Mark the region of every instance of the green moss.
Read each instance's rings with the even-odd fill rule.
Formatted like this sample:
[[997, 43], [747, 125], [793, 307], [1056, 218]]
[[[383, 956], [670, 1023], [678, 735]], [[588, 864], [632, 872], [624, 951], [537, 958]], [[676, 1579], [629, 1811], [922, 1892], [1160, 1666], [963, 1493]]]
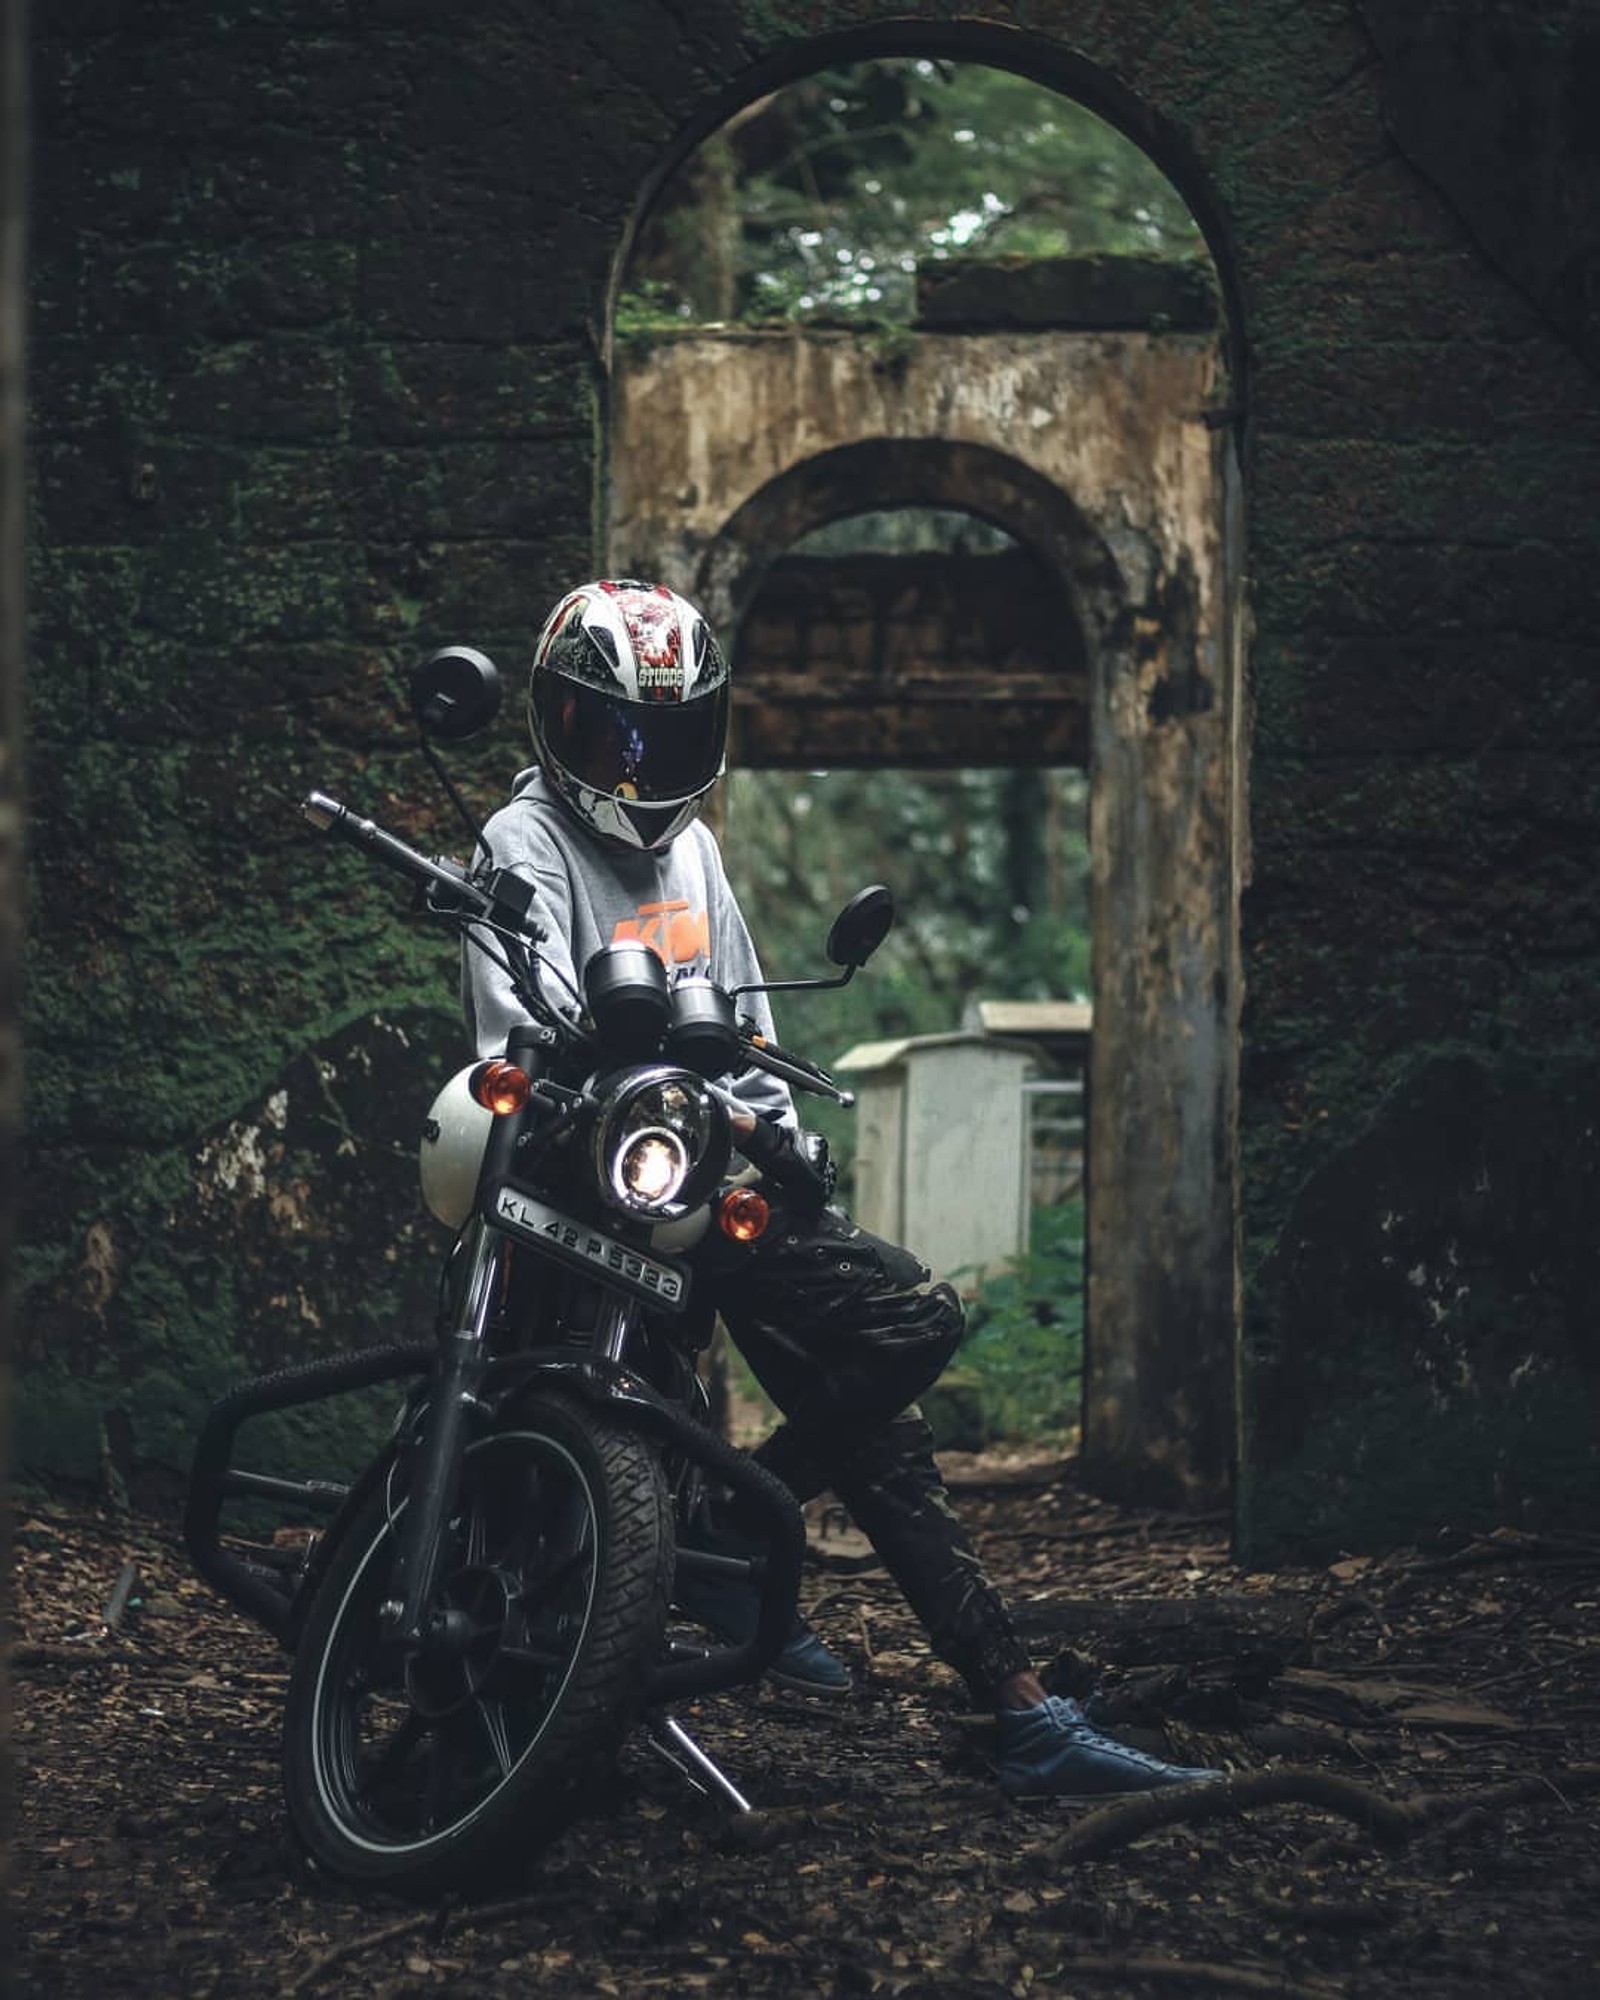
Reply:
[[79, 1367], [52, 1358], [29, 1366], [18, 1382], [12, 1450], [22, 1470], [37, 1469], [90, 1485], [100, 1483], [103, 1445], [103, 1411], [115, 1398], [115, 1383], [108, 1377], [85, 1376]]
[[1241, 1480], [1237, 1553], [1246, 1567], [1269, 1568], [1283, 1561], [1423, 1540], [1438, 1532], [1470, 1533], [1509, 1519], [1536, 1518], [1540, 1507], [1600, 1501], [1600, 1472], [1593, 1445], [1600, 1413], [1596, 1398], [1568, 1377], [1535, 1379], [1489, 1401], [1442, 1409], [1438, 1399], [1396, 1370], [1390, 1379], [1365, 1382], [1362, 1392], [1325, 1405], [1301, 1455], [1289, 1466], [1266, 1465], [1247, 1455]]
[[1575, 1502], [1600, 1498], [1600, 1467], [1591, 1444], [1600, 1403], [1600, 1349], [1589, 1301], [1600, 1281], [1600, 1065], [1585, 1047], [1486, 1050], [1461, 1042], [1408, 1052], [1386, 1090], [1355, 1099], [1353, 1076], [1295, 1155], [1281, 1134], [1255, 1134], [1244, 1161], [1260, 1160], [1245, 1259], [1239, 1536], [1250, 1561], [1272, 1561], [1293, 1549], [1376, 1546], [1505, 1519], [1562, 1495]]

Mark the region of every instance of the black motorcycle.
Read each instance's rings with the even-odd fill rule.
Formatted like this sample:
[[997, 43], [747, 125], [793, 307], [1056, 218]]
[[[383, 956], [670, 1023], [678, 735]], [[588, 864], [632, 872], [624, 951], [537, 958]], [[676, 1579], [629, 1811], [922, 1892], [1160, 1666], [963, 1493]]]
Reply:
[[[670, 1713], [672, 1703], [755, 1680], [777, 1656], [792, 1625], [803, 1550], [802, 1520], [788, 1490], [711, 1428], [697, 1357], [710, 1334], [710, 1301], [697, 1294], [688, 1254], [711, 1229], [748, 1243], [767, 1226], [770, 1193], [817, 1200], [819, 1163], [762, 1127], [747, 1135], [728, 1081], [755, 1065], [803, 1091], [850, 1103], [820, 1069], [760, 1036], [730, 994], [705, 978], [676, 978], [644, 943], [612, 944], [583, 968], [581, 997], [549, 990], [534, 891], [522, 877], [426, 856], [323, 792], [303, 806], [313, 825], [364, 850], [417, 885], [423, 908], [499, 955], [528, 1014], [498, 1060], [470, 1063], [441, 1090], [423, 1130], [420, 1164], [428, 1205], [454, 1229], [432, 1339], [329, 1358], [243, 1383], [211, 1409], [196, 1449], [185, 1528], [198, 1572], [294, 1653], [285, 1716], [284, 1775], [290, 1821], [312, 1860], [346, 1879], [422, 1894], [480, 1881], [567, 1826], [641, 1718], [660, 1753], [738, 1809], [746, 1801]], [[390, 1381], [407, 1383], [389, 1443], [349, 1487], [235, 1469], [235, 1436], [247, 1418]], [[498, 708], [498, 679], [484, 655], [456, 647], [412, 674], [411, 699], [429, 761], [444, 776], [431, 742], [474, 734]], [[697, 1572], [759, 1587], [758, 1629], [742, 1646], [674, 1642], [668, 1627], [676, 1577]], [[221, 1537], [221, 1510], [230, 1497], [326, 1508], [332, 1519], [289, 1568], [271, 1547]], [[879, 945], [894, 919], [889, 891], [875, 886], [851, 900], [827, 938], [836, 978], [778, 983], [786, 990], [842, 986]], [[751, 1557], [685, 1545], [710, 1487], [731, 1491], [766, 1528], [765, 1548]]]

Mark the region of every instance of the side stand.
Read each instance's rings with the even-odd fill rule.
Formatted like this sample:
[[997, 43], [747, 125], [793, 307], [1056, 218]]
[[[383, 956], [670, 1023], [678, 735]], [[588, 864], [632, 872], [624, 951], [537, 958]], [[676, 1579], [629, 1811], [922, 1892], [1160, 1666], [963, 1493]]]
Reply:
[[663, 1710], [646, 1716], [645, 1728], [650, 1746], [663, 1761], [670, 1765], [699, 1793], [719, 1796], [738, 1813], [749, 1813], [753, 1808], [731, 1780], [675, 1718]]

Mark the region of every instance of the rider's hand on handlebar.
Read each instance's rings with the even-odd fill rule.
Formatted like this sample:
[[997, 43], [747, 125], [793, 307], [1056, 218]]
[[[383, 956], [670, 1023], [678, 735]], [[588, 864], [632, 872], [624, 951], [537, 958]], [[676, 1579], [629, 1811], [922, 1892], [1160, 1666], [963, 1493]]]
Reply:
[[792, 1204], [802, 1212], [818, 1212], [832, 1196], [835, 1178], [825, 1143], [818, 1134], [805, 1134], [749, 1116], [747, 1129], [740, 1131], [741, 1150], [762, 1175], [780, 1188]]

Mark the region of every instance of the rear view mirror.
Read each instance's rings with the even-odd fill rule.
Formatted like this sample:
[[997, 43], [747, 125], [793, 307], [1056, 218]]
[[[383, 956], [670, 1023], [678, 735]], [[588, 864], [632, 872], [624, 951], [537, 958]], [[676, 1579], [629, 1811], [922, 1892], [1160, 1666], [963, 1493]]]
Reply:
[[487, 654], [466, 646], [446, 647], [410, 670], [409, 697], [413, 715], [425, 736], [448, 743], [463, 740], [488, 728], [499, 711], [501, 686], [498, 670]]
[[813, 990], [835, 990], [849, 984], [856, 971], [867, 962], [889, 932], [896, 914], [892, 892], [884, 885], [872, 885], [853, 896], [834, 921], [825, 943], [828, 959], [842, 970], [837, 978], [790, 981], [767, 981], [733, 988], [731, 996], [735, 1000], [750, 992], [783, 992]]
[[832, 964], [854, 971], [866, 963], [886, 937], [894, 922], [895, 908], [892, 892], [885, 885], [873, 885], [860, 891], [845, 905], [830, 930], [826, 944], [827, 955]]

